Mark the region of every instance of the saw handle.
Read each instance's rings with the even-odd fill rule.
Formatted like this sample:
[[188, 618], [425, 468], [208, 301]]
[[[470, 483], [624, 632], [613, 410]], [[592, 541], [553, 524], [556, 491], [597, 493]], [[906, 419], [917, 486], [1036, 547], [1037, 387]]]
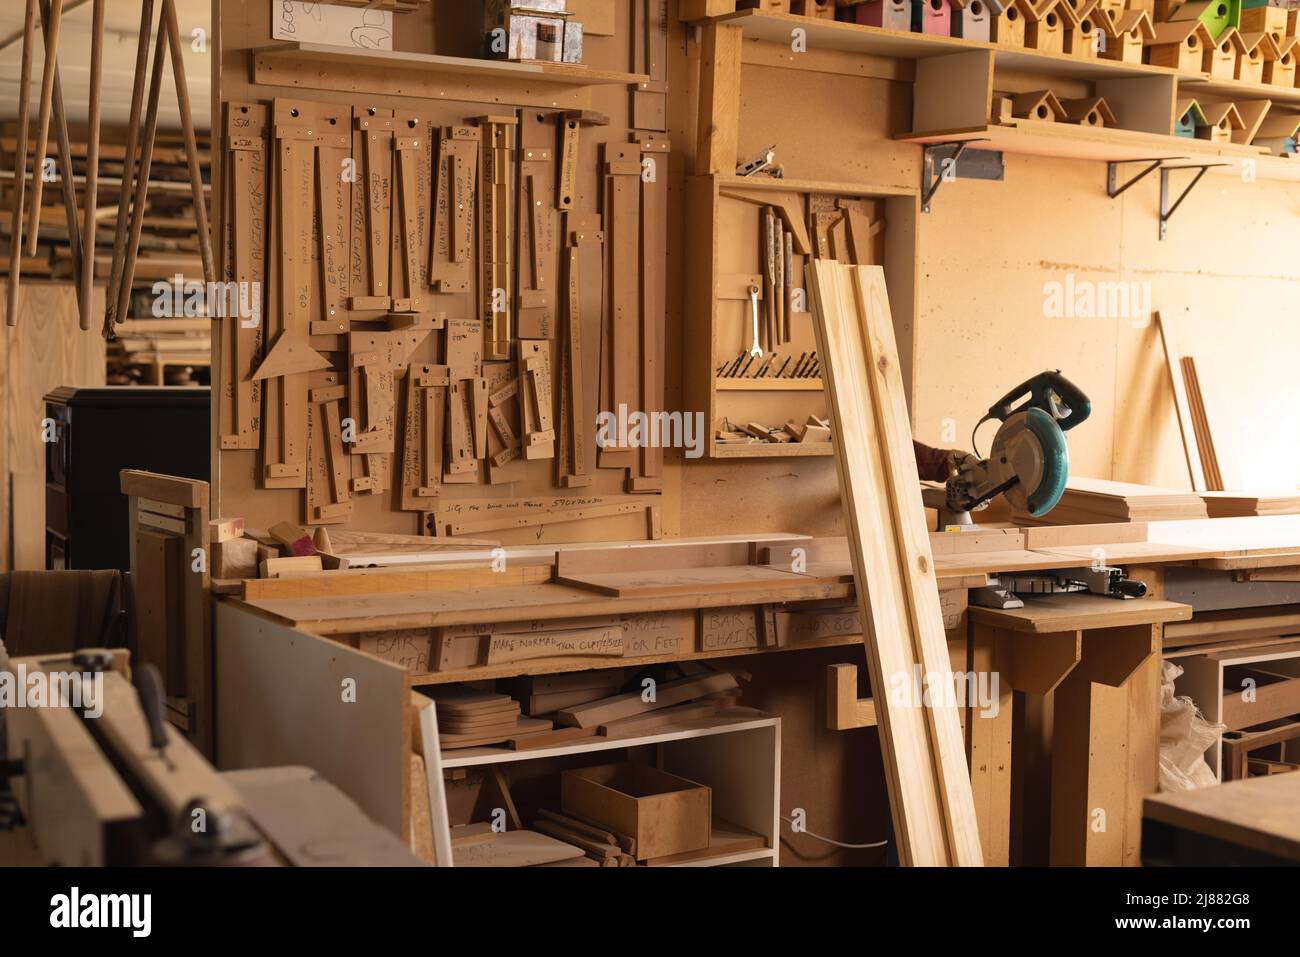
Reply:
[[[1013, 415], [1031, 408], [1038, 408], [1052, 417], [1063, 431], [1068, 431], [1086, 421], [1091, 412], [1091, 401], [1080, 389], [1062, 375], [1059, 370], [1047, 370], [1016, 387], [991, 407], [981, 423], [990, 419], [1005, 421]], [[1062, 405], [1068, 410], [1064, 415], [1059, 415]], [[1060, 405], [1052, 401], [1053, 393], [1060, 401]], [[1017, 406], [1016, 403], [1027, 395], [1026, 399]]]

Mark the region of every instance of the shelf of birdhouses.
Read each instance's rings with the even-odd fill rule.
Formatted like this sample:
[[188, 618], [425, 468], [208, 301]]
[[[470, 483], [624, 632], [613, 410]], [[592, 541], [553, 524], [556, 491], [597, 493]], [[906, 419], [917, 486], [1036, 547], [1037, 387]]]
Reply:
[[[1021, 78], [1033, 78], [1029, 85], [1020, 84], [1020, 90], [1051, 84], [1055, 81], [1112, 86], [1118, 81], [1149, 81], [1152, 91], [1163, 91], [1166, 83], [1180, 97], [1211, 95], [1224, 100], [1262, 100], [1300, 106], [1300, 88], [1225, 79], [1210, 79], [1209, 75], [1183, 72], [1170, 67], [1111, 59], [1086, 57], [956, 37], [899, 31], [853, 23], [747, 9], [708, 18], [712, 22], [739, 27], [746, 41], [778, 44], [789, 49], [793, 30], [803, 30], [807, 52], [828, 51], [917, 62], [983, 51], [988, 53], [997, 89], [1014, 89]], [[799, 68], [798, 55], [763, 59], [764, 63]], [[1155, 132], [1148, 122], [1128, 122], [1121, 116], [1121, 126]], [[1156, 93], [1152, 101], [1159, 101], [1163, 93]]]
[[[746, 9], [714, 18], [710, 22], [740, 27], [745, 39], [791, 45], [793, 29], [803, 30], [808, 51], [829, 50], [880, 57], [916, 60], [984, 49], [993, 53], [998, 68], [1084, 80], [1125, 77], [1158, 76], [1177, 76], [1171, 68], [1104, 59], [1084, 58], [1062, 53], [1046, 52], [957, 37], [898, 31], [852, 23]], [[787, 62], [797, 67], [796, 57]]]
[[354, 93], [363, 92], [471, 102], [494, 102], [504, 96], [509, 102], [558, 107], [580, 106], [586, 101], [588, 87], [604, 85], [639, 86], [650, 83], [647, 75], [595, 69], [581, 64], [534, 61], [522, 62], [355, 48], [304, 42], [282, 42], [251, 50], [254, 81], [259, 84]]
[[[704, 456], [715, 459], [829, 456], [833, 448], [816, 433], [804, 433], [806, 423], [827, 418], [828, 402], [816, 364], [816, 340], [806, 299], [804, 266], [813, 257], [880, 265], [884, 269], [905, 383], [910, 381], [916, 323], [919, 202], [918, 189], [730, 174], [691, 176], [687, 182], [686, 362], [684, 383], [685, 407], [705, 413], [709, 437]], [[755, 426], [770, 430], [794, 425], [793, 432], [806, 441], [748, 441], [728, 435]], [[775, 234], [791, 252], [780, 268], [767, 272], [767, 237]], [[756, 311], [763, 357], [751, 357]]]

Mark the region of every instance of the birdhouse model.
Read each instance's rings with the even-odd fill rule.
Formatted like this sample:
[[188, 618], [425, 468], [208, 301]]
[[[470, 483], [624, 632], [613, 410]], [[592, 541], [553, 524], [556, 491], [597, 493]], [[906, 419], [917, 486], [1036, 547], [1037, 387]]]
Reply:
[[996, 44], [1009, 47], [1024, 47], [1026, 43], [1026, 28], [1032, 9], [1028, 0], [1010, 0], [1000, 14], [991, 20], [991, 39]]
[[1097, 7], [1108, 15], [1113, 23], [1118, 21], [1126, 11], [1126, 0], [1100, 0]]
[[1260, 32], [1268, 33], [1279, 48], [1288, 35], [1289, 11], [1284, 7], [1270, 6], [1254, 6], [1241, 10], [1239, 30], [1246, 34]]
[[1177, 103], [1175, 114], [1174, 135], [1187, 138], [1194, 138], [1199, 127], [1205, 126], [1208, 122], [1204, 112], [1195, 99], [1181, 99]]
[[1267, 60], [1277, 60], [1280, 56], [1280, 51], [1268, 33], [1239, 33], [1242, 44], [1239, 49], [1235, 77], [1239, 82], [1262, 84], [1265, 65]]
[[1238, 27], [1240, 20], [1241, 12], [1241, 0], [1191, 0], [1172, 7], [1166, 16], [1162, 17], [1160, 5], [1157, 6], [1156, 17], [1157, 21], [1164, 19], [1170, 22], [1182, 22], [1198, 20], [1205, 25], [1212, 38], [1216, 39], [1229, 27]]
[[1272, 113], [1265, 116], [1250, 145], [1265, 147], [1272, 155], [1294, 154], [1296, 150], [1296, 141], [1300, 131], [1300, 115], [1280, 113]]
[[1208, 30], [1198, 19], [1155, 24], [1153, 40], [1148, 44], [1148, 61], [1151, 65], [1169, 67], [1185, 73], [1200, 73], [1205, 49], [1214, 43]]
[[1276, 58], [1271, 60], [1265, 58], [1263, 72], [1263, 83], [1290, 89], [1297, 85], [1297, 55], [1300, 51], [1300, 38], [1287, 37], [1278, 45]]
[[941, 36], [951, 36], [952, 7], [949, 0], [916, 0], [913, 9], [912, 31], [915, 32]]
[[1105, 35], [1101, 24], [1103, 20], [1108, 22], [1108, 16], [1098, 9], [1097, 0], [1064, 0], [1062, 10], [1065, 15], [1063, 52], [1076, 57], [1090, 59], [1096, 59], [1105, 40]]
[[1244, 129], [1244, 123], [1240, 114], [1232, 103], [1209, 104], [1204, 108], [1205, 124], [1196, 128], [1196, 137], [1218, 143], [1232, 143], [1233, 133]]
[[792, 12], [812, 18], [835, 20], [836, 5], [833, 0], [794, 0]]
[[1011, 99], [1011, 112], [1014, 119], [1044, 122], [1054, 122], [1066, 119], [1066, 112], [1059, 100], [1050, 90], [1038, 90], [1014, 95]]
[[1026, 47], [1043, 52], [1063, 53], [1066, 17], [1064, 0], [1041, 0], [1038, 4], [1028, 8], [1029, 15], [1026, 26], [1025, 43]]
[[903, 32], [911, 32], [913, 19], [913, 0], [869, 0], [853, 7], [855, 21], [860, 24], [868, 25]]
[[1065, 113], [1064, 122], [1094, 128], [1117, 127], [1116, 117], [1104, 98], [1095, 96], [1085, 98], [1060, 100]]
[[1221, 79], [1230, 80], [1235, 77], [1237, 60], [1244, 47], [1240, 34], [1235, 28], [1230, 27], [1211, 45], [1206, 47], [1202, 58], [1201, 72], [1208, 74], [1211, 79]]
[[952, 29], [951, 36], [987, 42], [992, 40], [992, 25], [994, 20], [1005, 8], [1005, 0], [952, 0], [953, 4], [951, 25]]
[[1103, 58], [1129, 63], [1143, 63], [1143, 48], [1154, 39], [1155, 34], [1150, 15], [1144, 10], [1130, 10], [1124, 12], [1116, 19], [1107, 14], [1103, 21], [1105, 44], [1100, 52]]

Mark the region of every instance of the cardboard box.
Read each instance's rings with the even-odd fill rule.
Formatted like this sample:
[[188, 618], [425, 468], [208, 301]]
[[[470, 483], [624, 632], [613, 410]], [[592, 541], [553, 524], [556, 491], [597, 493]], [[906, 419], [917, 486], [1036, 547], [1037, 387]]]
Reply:
[[636, 840], [635, 858], [642, 860], [708, 848], [711, 834], [711, 789], [692, 781], [643, 765], [620, 763], [562, 772], [561, 780], [561, 803], [563, 811]]

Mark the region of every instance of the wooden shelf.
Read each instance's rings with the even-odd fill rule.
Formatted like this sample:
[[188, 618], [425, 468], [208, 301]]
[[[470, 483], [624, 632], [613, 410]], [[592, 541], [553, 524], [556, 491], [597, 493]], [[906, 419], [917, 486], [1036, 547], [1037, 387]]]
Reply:
[[1274, 158], [1259, 148], [1234, 144], [1215, 144], [1207, 141], [1111, 128], [1102, 129], [1059, 123], [1029, 121], [1021, 125], [991, 125], [961, 129], [934, 131], [923, 134], [907, 133], [897, 136], [898, 140], [920, 145], [962, 141], [987, 141], [972, 143], [973, 148], [1041, 156], [1102, 161], [1120, 161], [1170, 159], [1241, 161], [1248, 158], [1260, 161]]
[[608, 737], [598, 736], [578, 740], [574, 743], [520, 751], [501, 746], [492, 746], [447, 750], [442, 751], [442, 764], [444, 769], [516, 762], [626, 748], [775, 726], [780, 719], [754, 709], [741, 706], [721, 711], [707, 718], [683, 722], [674, 728], [649, 734]]
[[791, 14], [764, 14], [752, 9], [715, 18], [715, 22], [741, 26], [745, 38], [789, 45], [792, 29], [799, 28], [806, 32], [809, 50], [826, 49], [873, 56], [906, 59], [921, 59], [977, 50], [992, 50], [997, 65], [1008, 69], [1046, 73], [1059, 77], [1090, 80], [1142, 76], [1172, 76], [1177, 74], [1169, 68], [1099, 59], [1084, 59], [1058, 53], [1050, 53], [968, 39], [894, 31], [846, 22], [822, 20]]
[[1235, 80], [1211, 79], [1205, 75], [1193, 75], [1181, 74], [1178, 79], [1181, 88], [1179, 94], [1191, 97], [1199, 97], [1209, 93], [1214, 99], [1241, 100], [1270, 100], [1276, 105], [1285, 104], [1293, 108], [1300, 108], [1300, 87], [1284, 87], [1265, 84], [1247, 83]]
[[[806, 30], [809, 50], [822, 49], [901, 59], [920, 59], [976, 50], [992, 50], [996, 68], [1011, 71], [1039, 73], [1065, 79], [1098, 80], [1137, 77], [1172, 76], [1191, 96], [1205, 91], [1227, 99], [1261, 99], [1300, 104], [1300, 89], [1227, 80], [1210, 80], [1207, 75], [1181, 73], [1171, 68], [1101, 59], [1090, 59], [960, 38], [901, 32], [846, 22], [821, 20], [790, 14], [765, 14], [755, 10], [745, 10], [716, 18], [716, 22], [740, 26], [747, 39], [789, 44], [791, 30], [798, 28]], [[790, 63], [797, 64], [797, 56]]]
[[303, 89], [321, 89], [354, 93], [362, 92], [424, 98], [561, 107], [584, 105], [589, 87], [608, 85], [648, 86], [648, 75], [598, 70], [578, 64], [530, 61], [520, 62], [361, 49], [301, 42], [287, 42], [251, 49], [255, 83]]
[[752, 392], [771, 391], [823, 391], [822, 379], [736, 379], [716, 378], [715, 387], [718, 391]]
[[515, 662], [499, 665], [484, 665], [438, 672], [410, 672], [407, 683], [414, 687], [467, 681], [488, 680], [534, 675], [608, 669], [612, 667], [644, 667], [650, 665], [692, 660], [710, 660], [729, 657], [768, 654], [861, 644], [862, 635], [848, 635], [805, 640], [783, 646], [736, 649], [724, 649], [614, 658], [552, 658]]
[[712, 454], [714, 458], [766, 458], [828, 456], [833, 454], [833, 446], [829, 443], [782, 443], [756, 442], [752, 444], [734, 443], [717, 443]]

